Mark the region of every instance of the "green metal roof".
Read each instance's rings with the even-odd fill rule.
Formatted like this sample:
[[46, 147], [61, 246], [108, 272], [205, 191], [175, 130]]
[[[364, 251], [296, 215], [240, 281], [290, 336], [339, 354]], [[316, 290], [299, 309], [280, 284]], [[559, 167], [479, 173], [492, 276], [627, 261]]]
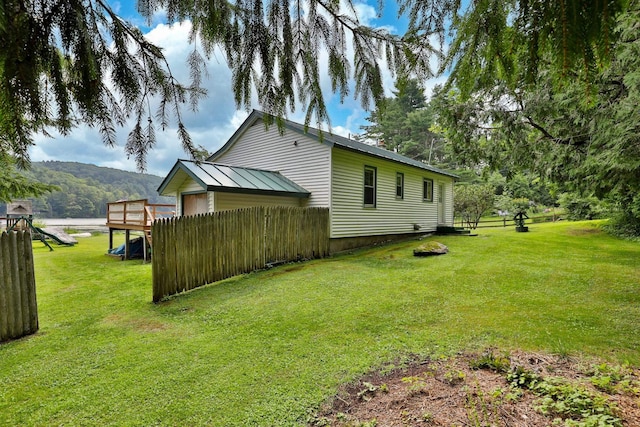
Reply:
[[[422, 162], [376, 146], [366, 144], [327, 132], [323, 132], [315, 128], [309, 127], [285, 119], [284, 126], [287, 128], [320, 141], [330, 146], [360, 153], [415, 167], [435, 173], [455, 178], [459, 177], [451, 172], [442, 170]], [[222, 147], [207, 160], [212, 160], [217, 157], [229, 148], [243, 134], [246, 129], [254, 124], [257, 120], [261, 120], [268, 114], [261, 111], [254, 110], [240, 127]]]
[[159, 194], [164, 195], [177, 191], [187, 177], [197, 182], [204, 190], [209, 191], [285, 196], [303, 198], [310, 197], [310, 192], [283, 176], [279, 172], [225, 165], [202, 161], [198, 162], [187, 160], [178, 160], [158, 189]]

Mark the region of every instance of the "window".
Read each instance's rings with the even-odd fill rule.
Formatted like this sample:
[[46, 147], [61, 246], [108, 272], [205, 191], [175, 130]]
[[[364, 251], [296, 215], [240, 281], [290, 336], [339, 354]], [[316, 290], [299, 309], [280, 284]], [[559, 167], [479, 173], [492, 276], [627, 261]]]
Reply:
[[396, 198], [401, 199], [403, 199], [404, 195], [404, 174], [402, 173], [397, 173], [396, 176]]
[[364, 173], [364, 207], [376, 207], [376, 168], [368, 166], [365, 166]]
[[423, 181], [423, 200], [432, 202], [433, 200], [433, 180], [424, 178]]

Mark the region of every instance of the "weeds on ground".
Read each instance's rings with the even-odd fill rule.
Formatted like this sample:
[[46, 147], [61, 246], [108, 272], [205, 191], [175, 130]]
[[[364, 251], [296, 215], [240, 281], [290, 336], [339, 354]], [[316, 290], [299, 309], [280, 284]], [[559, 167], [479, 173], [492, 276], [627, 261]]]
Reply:
[[636, 380], [633, 374], [633, 370], [627, 365], [614, 366], [606, 363], [592, 366], [591, 370], [586, 373], [591, 376], [590, 381], [598, 390], [612, 394], [627, 394], [640, 396], [640, 381]]
[[378, 391], [385, 393], [388, 392], [388, 386], [384, 383], [378, 386], [375, 385], [369, 382], [363, 382], [362, 384], [364, 388], [359, 391], [357, 395], [359, 399], [367, 401], [371, 399]]
[[504, 354], [500, 356], [495, 355], [492, 350], [489, 350], [481, 355], [481, 356], [471, 361], [470, 365], [472, 369], [487, 369], [496, 372], [503, 373], [507, 373], [510, 369], [511, 363], [508, 354]]
[[518, 388], [527, 389], [540, 398], [535, 402], [535, 407], [540, 413], [554, 418], [553, 425], [557, 426], [576, 427], [606, 426], [615, 427], [622, 427], [622, 421], [615, 416], [616, 410], [615, 405], [599, 392], [590, 390], [583, 385], [577, 384], [558, 377], [545, 378], [518, 365], [506, 377], [512, 388]]

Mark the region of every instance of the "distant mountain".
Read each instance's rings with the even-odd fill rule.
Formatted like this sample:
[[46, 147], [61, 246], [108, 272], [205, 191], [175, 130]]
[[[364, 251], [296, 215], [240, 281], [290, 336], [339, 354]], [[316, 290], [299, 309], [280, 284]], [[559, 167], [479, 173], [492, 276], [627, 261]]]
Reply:
[[106, 216], [106, 209], [107, 203], [125, 199], [129, 200], [148, 199], [150, 203], [175, 203], [174, 198], [158, 196], [157, 189], [164, 178], [154, 175], [138, 173], [74, 162], [47, 161], [32, 163], [31, 169], [24, 174], [44, 183], [57, 185], [61, 190], [49, 194], [39, 199], [33, 199], [34, 212], [38, 216], [46, 218], [89, 218]]

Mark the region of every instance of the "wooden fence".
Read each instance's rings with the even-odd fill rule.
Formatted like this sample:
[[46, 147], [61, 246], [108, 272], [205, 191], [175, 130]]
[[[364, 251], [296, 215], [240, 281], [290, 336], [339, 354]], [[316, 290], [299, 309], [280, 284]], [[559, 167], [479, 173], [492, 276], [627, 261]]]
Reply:
[[329, 210], [324, 208], [256, 207], [237, 210], [218, 212], [200, 215], [157, 220], [152, 226], [153, 246], [152, 266], [153, 284], [153, 301], [157, 302], [165, 297], [233, 276], [264, 268], [274, 263], [323, 257], [329, 255]]
[[[454, 224], [458, 223], [460, 227], [467, 228], [493, 228], [500, 227], [515, 226], [515, 222], [512, 216], [505, 216], [500, 219], [490, 220], [479, 220], [477, 227], [470, 227], [468, 223], [464, 219], [458, 218], [454, 219]], [[562, 219], [562, 216], [558, 214], [548, 214], [550, 215], [533, 216], [525, 220], [525, 224], [549, 222], [554, 222]]]
[[38, 318], [35, 285], [34, 267], [31, 234], [27, 231], [16, 231], [8, 233], [4, 232], [0, 235], [0, 342], [10, 340], [34, 333], [38, 330]]

